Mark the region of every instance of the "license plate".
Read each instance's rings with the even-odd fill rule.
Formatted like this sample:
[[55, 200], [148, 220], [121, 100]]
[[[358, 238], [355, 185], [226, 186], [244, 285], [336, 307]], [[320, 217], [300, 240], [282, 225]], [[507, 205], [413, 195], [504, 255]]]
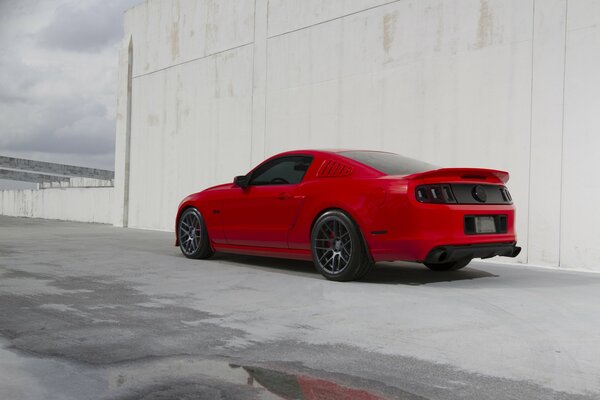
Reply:
[[495, 221], [494, 217], [490, 216], [479, 216], [475, 218], [475, 233], [496, 233], [496, 228]]

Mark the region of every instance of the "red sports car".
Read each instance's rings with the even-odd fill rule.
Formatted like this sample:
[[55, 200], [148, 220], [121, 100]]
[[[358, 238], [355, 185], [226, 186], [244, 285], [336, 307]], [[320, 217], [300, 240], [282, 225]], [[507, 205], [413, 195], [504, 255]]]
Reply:
[[301, 150], [282, 153], [269, 158], [245, 175], [235, 177], [233, 183], [219, 185], [186, 197], [179, 206], [176, 221], [176, 243], [187, 258], [209, 258], [215, 251], [308, 260], [312, 259], [317, 269], [328, 279], [340, 281], [359, 279], [371, 270], [375, 262], [399, 260], [419, 262], [436, 271], [451, 271], [465, 267], [472, 259], [499, 256], [515, 257], [522, 250], [516, 246], [515, 223], [515, 209], [505, 184], [510, 176], [506, 171], [471, 168], [441, 168], [389, 152], [345, 150]]

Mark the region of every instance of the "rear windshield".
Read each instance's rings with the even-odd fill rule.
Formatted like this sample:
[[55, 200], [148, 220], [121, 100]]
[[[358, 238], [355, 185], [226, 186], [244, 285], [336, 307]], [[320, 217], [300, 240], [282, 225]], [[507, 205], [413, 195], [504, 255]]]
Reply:
[[375, 169], [387, 175], [408, 175], [432, 170], [439, 169], [437, 166], [413, 159], [392, 153], [371, 151], [345, 151], [338, 154], [359, 162]]

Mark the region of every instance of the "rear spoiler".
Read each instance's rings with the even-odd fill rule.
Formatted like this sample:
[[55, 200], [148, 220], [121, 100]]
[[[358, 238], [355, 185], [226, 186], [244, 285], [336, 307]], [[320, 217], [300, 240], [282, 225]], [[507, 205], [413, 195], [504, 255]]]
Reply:
[[472, 180], [479, 180], [500, 181], [503, 183], [507, 183], [509, 179], [509, 173], [505, 171], [477, 168], [442, 168], [440, 169], [427, 171], [406, 176], [405, 179], [418, 179], [441, 178]]

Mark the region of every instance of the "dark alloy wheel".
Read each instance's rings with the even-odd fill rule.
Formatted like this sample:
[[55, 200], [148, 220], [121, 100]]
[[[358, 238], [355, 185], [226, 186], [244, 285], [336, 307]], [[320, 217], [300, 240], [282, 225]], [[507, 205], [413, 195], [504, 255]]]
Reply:
[[311, 248], [313, 260], [320, 273], [328, 279], [338, 281], [348, 281], [361, 278], [371, 270], [373, 264], [367, 252], [361, 235], [355, 223], [342, 211], [332, 210], [321, 215], [314, 224], [311, 234]]
[[209, 242], [208, 233], [204, 221], [199, 211], [195, 208], [188, 208], [181, 215], [178, 222], [178, 231], [179, 245], [182, 252], [186, 257], [196, 259], [209, 258], [213, 253]]
[[465, 259], [459, 260], [451, 262], [439, 263], [425, 263], [425, 266], [429, 268], [430, 270], [442, 272], [445, 271], [455, 271], [463, 268], [467, 266], [471, 262], [471, 258], [467, 258]]

